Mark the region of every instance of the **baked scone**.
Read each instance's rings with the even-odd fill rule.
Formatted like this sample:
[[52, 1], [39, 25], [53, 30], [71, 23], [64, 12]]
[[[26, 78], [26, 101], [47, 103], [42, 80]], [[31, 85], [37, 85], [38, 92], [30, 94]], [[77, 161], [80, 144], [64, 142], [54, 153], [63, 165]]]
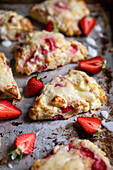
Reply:
[[88, 8], [86, 6], [85, 2], [81, 0], [46, 0], [46, 1], [39, 4], [34, 5], [30, 10], [30, 16], [35, 19], [42, 23], [46, 24], [50, 21], [54, 22], [57, 26], [61, 32], [65, 33], [67, 36], [80, 35], [81, 33], [81, 31], [79, 27], [79, 21], [85, 16], [90, 14], [90, 12]]
[[78, 42], [79, 41], [73, 40], [69, 41], [65, 39], [65, 37], [60, 33], [56, 33], [44, 31], [33, 31], [35, 32], [28, 33], [26, 36], [25, 42], [22, 44], [21, 42], [20, 44], [16, 46], [15, 50], [16, 70], [18, 72], [25, 73], [28, 75], [29, 75], [34, 72], [39, 72], [43, 71], [58, 68], [56, 67], [61, 66], [69, 63], [76, 62], [80, 60], [82, 60], [87, 57], [88, 53], [88, 52], [85, 46]]
[[24, 38], [25, 33], [29, 32], [34, 30], [34, 28], [31, 23], [30, 20], [20, 15], [13, 11], [10, 11], [0, 10], [0, 38], [3, 39], [4, 39], [4, 36], [8, 38], [8, 39], [13, 41], [22, 39], [23, 38]]
[[4, 54], [2, 53], [0, 53], [0, 99], [6, 99], [11, 100], [16, 99], [14, 100], [19, 100], [21, 99], [21, 95], [18, 88], [16, 83], [13, 77], [12, 71], [10, 67], [7, 65], [6, 60], [7, 60]]
[[29, 114], [30, 118], [34, 120], [49, 119], [66, 119], [78, 113], [86, 112], [91, 111], [89, 112], [96, 110], [94, 109], [99, 109], [106, 99], [105, 93], [92, 77], [90, 77], [85, 73], [81, 71], [75, 70], [69, 70], [69, 72], [63, 76], [61, 76], [61, 75], [57, 77], [52, 79], [47, 85], [45, 85], [40, 96], [35, 99], [35, 103], [34, 104], [32, 109], [31, 107]]
[[104, 152], [99, 148], [91, 142], [88, 140], [73, 139], [72, 142], [65, 146], [66, 145], [56, 145], [53, 150], [52, 152], [42, 159], [35, 161], [31, 169], [32, 170], [72, 170], [113, 170], [113, 167], [111, 166], [109, 161], [107, 157], [105, 157], [105, 152]]

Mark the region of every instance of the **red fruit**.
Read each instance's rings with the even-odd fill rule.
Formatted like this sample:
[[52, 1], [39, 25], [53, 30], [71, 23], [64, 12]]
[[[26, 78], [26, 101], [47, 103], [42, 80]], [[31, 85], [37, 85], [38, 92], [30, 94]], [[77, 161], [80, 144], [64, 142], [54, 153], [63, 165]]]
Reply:
[[61, 115], [56, 115], [52, 117], [52, 119], [57, 120], [64, 120], [64, 117]]
[[61, 112], [63, 113], [72, 112], [76, 109], [73, 108], [73, 106], [69, 105], [65, 108], [61, 108]]
[[93, 28], [96, 24], [96, 19], [92, 17], [86, 16], [82, 18], [80, 22], [80, 25], [84, 34], [87, 35], [88, 35]]
[[50, 38], [46, 38], [45, 41], [49, 47], [49, 51], [50, 49], [51, 51], [55, 49], [55, 43], [54, 39]]
[[89, 157], [93, 159], [94, 159], [94, 154], [91, 150], [87, 148], [81, 147], [80, 150], [81, 155], [84, 156]]
[[53, 22], [51, 21], [46, 25], [45, 30], [51, 32], [52, 32], [54, 28]]
[[98, 57], [94, 57], [89, 59], [84, 60], [80, 62], [79, 63], [78, 65], [80, 69], [84, 70], [92, 74], [95, 74], [101, 71], [101, 70], [104, 65], [104, 69], [105, 68], [104, 64], [105, 65], [103, 58], [100, 56], [96, 56]]
[[77, 117], [77, 120], [78, 122], [88, 134], [92, 135], [96, 133], [97, 132], [99, 132], [102, 127], [101, 122], [98, 118], [92, 117]]
[[27, 95], [28, 97], [32, 97], [38, 94], [43, 87], [43, 82], [42, 78], [41, 78], [37, 76], [36, 76], [34, 77], [33, 77], [28, 81], [27, 86]]
[[18, 136], [15, 140], [14, 144], [16, 149], [13, 151], [9, 153], [12, 154], [12, 157], [13, 161], [16, 157], [20, 157], [18, 158], [21, 159], [23, 154], [29, 154], [33, 151], [34, 147], [35, 140], [36, 138], [36, 134], [32, 133], [26, 133], [28, 134], [23, 134]]
[[60, 2], [55, 3], [55, 7], [59, 8], [60, 9], [69, 9], [68, 3], [62, 1], [58, 1]]
[[3, 120], [15, 118], [19, 117], [22, 113], [22, 111], [8, 101], [6, 100], [0, 100], [0, 120]]
[[92, 170], [107, 170], [107, 167], [105, 163], [102, 159], [98, 159], [100, 160], [95, 160], [95, 161], [91, 169]]

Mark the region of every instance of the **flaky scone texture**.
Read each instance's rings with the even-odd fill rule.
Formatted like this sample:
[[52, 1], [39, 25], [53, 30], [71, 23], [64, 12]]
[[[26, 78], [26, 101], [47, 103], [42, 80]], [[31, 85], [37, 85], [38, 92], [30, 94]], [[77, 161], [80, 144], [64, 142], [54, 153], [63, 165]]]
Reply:
[[60, 33], [56, 33], [44, 31], [35, 31], [28, 34], [27, 35], [24, 43], [22, 44], [21, 42], [20, 44], [16, 46], [15, 50], [16, 70], [18, 72], [25, 73], [28, 75], [29, 75], [34, 72], [39, 72], [43, 71], [58, 68], [56, 67], [61, 66], [69, 63], [76, 62], [80, 60], [82, 60], [87, 57], [88, 53], [88, 52], [85, 46], [78, 42], [79, 41], [73, 40], [69, 41], [65, 39], [65, 37]]
[[2, 53], [0, 53], [0, 99], [5, 99], [12, 100], [14, 99], [19, 100], [21, 99], [21, 95], [18, 88], [16, 83], [13, 77], [12, 71], [10, 67], [7, 65], [6, 60], [7, 60], [4, 54]]
[[30, 10], [30, 16], [35, 19], [42, 23], [46, 24], [50, 21], [55, 22], [57, 26], [61, 32], [65, 33], [67, 36], [80, 35], [81, 33], [81, 31], [79, 27], [79, 21], [85, 16], [90, 14], [89, 10], [86, 6], [85, 2], [81, 0], [48, 0], [39, 4], [34, 5]]
[[106, 99], [105, 93], [92, 77], [90, 77], [85, 73], [81, 71], [73, 70], [69, 70], [69, 72], [63, 76], [59, 75], [58, 77], [54, 78], [46, 85], [44, 87], [40, 96], [36, 98], [36, 99], [32, 109], [31, 107], [29, 114], [30, 118], [34, 120], [49, 119], [66, 119], [70, 117], [79, 113], [91, 111], [94, 111], [95, 109], [99, 109]]
[[30, 20], [20, 15], [13, 11], [10, 11], [0, 10], [0, 38], [2, 39], [6, 39], [6, 37], [10, 40], [14, 41], [17, 40], [23, 39], [26, 33], [34, 30], [34, 28], [31, 23]]
[[40, 159], [34, 162], [34, 163], [32, 166], [31, 170], [71, 170], [100, 170], [98, 169], [107, 170], [113, 170], [113, 167], [111, 166], [107, 157], [105, 157], [105, 153], [99, 148], [91, 142], [88, 140], [73, 139], [72, 142], [65, 146], [63, 145], [56, 145], [51, 154], [42, 159]]

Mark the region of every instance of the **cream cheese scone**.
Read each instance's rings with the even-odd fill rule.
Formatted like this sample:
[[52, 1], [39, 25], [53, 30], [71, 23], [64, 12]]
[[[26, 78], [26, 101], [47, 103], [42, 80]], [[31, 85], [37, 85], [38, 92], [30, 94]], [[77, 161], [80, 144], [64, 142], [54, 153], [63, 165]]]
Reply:
[[6, 60], [7, 60], [4, 54], [2, 53], [0, 53], [0, 99], [6, 99], [11, 100], [16, 99], [14, 100], [19, 100], [21, 99], [21, 95], [18, 88], [13, 76], [11, 68], [7, 65]]
[[65, 146], [66, 145], [56, 145], [51, 153], [50, 153], [42, 159], [40, 159], [34, 162], [34, 163], [32, 166], [31, 170], [71, 170], [113, 170], [113, 167], [111, 166], [109, 161], [107, 157], [105, 157], [105, 152], [104, 152], [99, 148], [91, 142], [88, 140], [73, 139], [72, 142]]
[[99, 109], [106, 99], [105, 93], [92, 77], [90, 77], [85, 73], [81, 71], [73, 70], [69, 70], [69, 72], [63, 76], [59, 75], [58, 77], [54, 78], [46, 85], [44, 87], [40, 96], [35, 99], [35, 103], [34, 104], [32, 109], [31, 107], [29, 114], [30, 118], [34, 120], [53, 119], [66, 119], [70, 117], [79, 113], [86, 112], [90, 111], [91, 112], [97, 109]]
[[61, 32], [65, 33], [67, 36], [80, 35], [81, 33], [81, 31], [79, 27], [79, 23], [81, 19], [85, 16], [90, 14], [90, 12], [88, 8], [86, 6], [85, 2], [81, 0], [48, 0], [39, 4], [35, 4], [30, 10], [30, 16], [35, 19], [44, 24], [46, 24], [50, 21], [54, 22], [57, 26]]
[[24, 42], [19, 44], [15, 47], [15, 53], [16, 67], [16, 71], [18, 72], [25, 73], [28, 75], [35, 72], [39, 72], [43, 71], [58, 68], [56, 67], [61, 66], [70, 63], [76, 62], [80, 60], [82, 60], [86, 58], [88, 54], [88, 52], [85, 46], [78, 42], [79, 41], [73, 40], [69, 41], [65, 39], [65, 37], [60, 33], [56, 33], [44, 31], [33, 31], [35, 32], [28, 33]]
[[25, 35], [25, 33], [29, 32], [34, 30], [34, 28], [29, 19], [26, 18], [20, 15], [13, 11], [10, 11], [0, 10], [0, 38], [3, 39], [7, 37], [8, 39], [13, 41], [23, 39]]

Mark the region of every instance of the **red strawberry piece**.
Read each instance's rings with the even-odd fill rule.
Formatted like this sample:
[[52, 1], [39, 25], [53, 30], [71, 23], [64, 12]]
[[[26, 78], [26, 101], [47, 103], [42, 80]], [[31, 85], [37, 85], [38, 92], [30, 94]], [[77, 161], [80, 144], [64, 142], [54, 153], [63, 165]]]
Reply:
[[80, 22], [80, 25], [84, 34], [87, 35], [89, 34], [92, 29], [93, 29], [96, 24], [96, 19], [92, 17], [86, 16], [82, 18]]
[[61, 115], [56, 115], [52, 117], [52, 119], [57, 120], [63, 120], [65, 118]]
[[59, 83], [57, 83], [56, 82], [55, 87], [64, 87], [66, 86]]
[[104, 64], [104, 61], [102, 57], [100, 56], [96, 56], [98, 57], [94, 57], [89, 59], [84, 60], [80, 62], [79, 63], [78, 65], [80, 69], [81, 69], [92, 74], [96, 74], [96, 73], [100, 72]]
[[49, 22], [48, 23], [45, 28], [46, 31], [52, 32], [54, 28], [53, 22], [51, 21]]
[[9, 153], [13, 156], [11, 157], [14, 161], [15, 158], [19, 157], [19, 159], [21, 159], [23, 155], [24, 153], [24, 155], [29, 154], [33, 151], [34, 147], [34, 145], [36, 138], [36, 134], [32, 133], [26, 133], [28, 134], [23, 134], [18, 136], [15, 140], [14, 144], [16, 149], [13, 151]]
[[70, 48], [70, 52], [74, 54], [75, 53], [78, 51], [77, 47], [71, 46]]
[[65, 108], [61, 108], [61, 112], [63, 113], [72, 112], [76, 109], [73, 108], [73, 106], [69, 105]]
[[48, 50], [44, 49], [42, 52], [43, 56], [44, 55], [48, 53]]
[[98, 159], [100, 160], [95, 160], [95, 161], [91, 169], [92, 170], [107, 170], [107, 167], [105, 163], [102, 159]]
[[22, 111], [8, 101], [6, 100], [0, 100], [0, 120], [3, 120], [15, 118], [19, 117], [22, 113]]
[[49, 47], [49, 51], [50, 49], [51, 51], [55, 49], [55, 42], [53, 38], [46, 38], [45, 41]]
[[16, 33], [15, 36], [15, 40], [17, 40], [21, 37], [21, 33]]
[[58, 1], [60, 2], [55, 3], [55, 7], [59, 8], [60, 9], [65, 9], [63, 10], [67, 9], [65, 10], [69, 9], [68, 3], [63, 1]]
[[93, 159], [94, 159], [94, 154], [91, 150], [87, 148], [81, 147], [80, 150], [81, 155], [84, 156], [89, 157]]
[[71, 150], [75, 149], [75, 146], [71, 143], [70, 142], [67, 146], [67, 152], [69, 152]]
[[100, 130], [102, 127], [101, 122], [98, 118], [92, 117], [77, 117], [77, 120], [78, 122], [88, 134], [92, 135], [96, 133], [96, 132], [100, 132]]
[[43, 86], [43, 79], [38, 76], [38, 73], [37, 76], [33, 77], [28, 81], [27, 86], [27, 95], [28, 97], [32, 97], [36, 95], [42, 90]]

